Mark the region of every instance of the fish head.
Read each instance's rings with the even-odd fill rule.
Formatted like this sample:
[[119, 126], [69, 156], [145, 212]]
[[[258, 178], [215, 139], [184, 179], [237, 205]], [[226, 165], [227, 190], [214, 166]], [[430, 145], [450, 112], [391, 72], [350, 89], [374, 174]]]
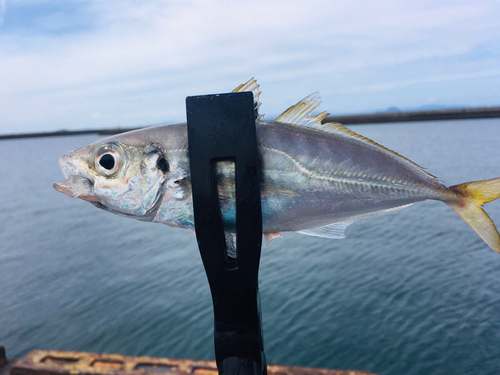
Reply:
[[56, 190], [69, 196], [82, 199], [91, 203], [100, 208], [122, 215], [149, 221], [153, 218], [158, 210], [164, 190], [164, 186], [169, 170], [169, 164], [162, 151], [160, 146], [154, 143], [149, 143], [142, 145], [131, 145], [112, 139], [107, 139], [96, 142], [86, 147], [71, 151], [60, 158], [59, 165], [66, 179], [67, 180], [53, 184]]

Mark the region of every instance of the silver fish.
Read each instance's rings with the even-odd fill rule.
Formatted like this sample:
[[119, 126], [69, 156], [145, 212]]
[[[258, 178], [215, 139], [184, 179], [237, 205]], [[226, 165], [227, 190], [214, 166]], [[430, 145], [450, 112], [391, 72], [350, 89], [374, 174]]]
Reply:
[[[319, 94], [312, 94], [288, 109], [273, 121], [267, 121], [258, 113], [260, 91], [256, 81], [252, 79], [234, 90], [234, 92], [252, 91], [257, 114], [256, 125], [262, 173], [262, 198], [263, 230], [267, 243], [287, 230], [309, 235], [332, 238], [342, 238], [346, 227], [354, 221], [391, 212], [428, 199], [440, 200], [448, 205], [469, 224], [490, 247], [500, 253], [500, 236], [494, 224], [481, 206], [500, 197], [500, 178], [468, 183], [447, 187], [415, 163], [337, 123], [321, 124], [327, 112], [312, 116], [320, 103]], [[170, 226], [194, 229], [188, 150], [187, 125], [182, 123], [146, 128], [112, 136], [71, 152], [61, 157], [59, 164], [67, 180], [53, 185], [55, 189], [67, 195], [88, 201], [100, 208], [121, 215], [141, 220], [164, 223]], [[225, 228], [234, 225], [234, 169], [230, 162], [217, 163], [218, 188]]]

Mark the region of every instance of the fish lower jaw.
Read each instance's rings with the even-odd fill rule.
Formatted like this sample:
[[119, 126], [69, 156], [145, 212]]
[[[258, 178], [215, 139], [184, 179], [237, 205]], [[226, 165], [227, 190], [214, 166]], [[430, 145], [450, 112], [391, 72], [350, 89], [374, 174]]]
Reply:
[[98, 200], [93, 194], [93, 183], [88, 179], [82, 176], [72, 175], [69, 176], [67, 181], [58, 182], [53, 185], [54, 189], [72, 198], [79, 198], [86, 201], [91, 202], [97, 202]]

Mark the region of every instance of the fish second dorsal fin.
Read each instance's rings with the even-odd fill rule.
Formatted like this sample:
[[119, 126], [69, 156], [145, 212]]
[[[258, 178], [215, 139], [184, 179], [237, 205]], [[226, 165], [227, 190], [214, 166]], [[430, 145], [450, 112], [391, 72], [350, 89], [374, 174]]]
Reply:
[[264, 119], [264, 114], [259, 114], [259, 109], [261, 105], [259, 98], [261, 93], [258, 85], [256, 79], [252, 78], [250, 80], [234, 89], [233, 92], [245, 92], [249, 91], [253, 93], [254, 103], [254, 108], [256, 122]]
[[315, 128], [321, 125], [321, 121], [328, 116], [328, 112], [323, 112], [315, 116], [310, 115], [321, 105], [321, 99], [319, 93], [316, 92], [303, 99], [293, 106], [289, 108], [276, 118], [276, 122], [284, 123]]
[[422, 167], [412, 161], [401, 155], [379, 144], [374, 141], [359, 134], [347, 128], [339, 123], [326, 123], [319, 126], [314, 126], [314, 128], [330, 133], [337, 134], [346, 137], [358, 140], [375, 148], [377, 148], [397, 158], [401, 159], [407, 163], [420, 170], [423, 174], [437, 182], [438, 182], [437, 178], [423, 169]]

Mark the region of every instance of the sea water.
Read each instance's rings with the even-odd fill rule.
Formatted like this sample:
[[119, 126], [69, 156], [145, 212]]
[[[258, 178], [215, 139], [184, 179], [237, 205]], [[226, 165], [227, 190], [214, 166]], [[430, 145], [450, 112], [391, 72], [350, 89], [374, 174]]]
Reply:
[[[289, 233], [262, 249], [260, 282], [265, 350], [269, 363], [318, 367], [368, 370], [382, 374], [500, 374], [500, 255], [491, 250], [454, 212], [441, 202], [427, 201], [385, 216], [360, 221], [348, 227], [345, 240], [331, 240]], [[100, 137], [89, 135], [0, 141], [0, 345], [6, 347], [8, 358], [19, 358], [36, 349], [68, 350], [213, 360], [213, 317], [209, 288], [193, 234], [185, 230], [123, 218], [97, 209], [86, 202], [69, 198], [53, 190], [52, 184], [63, 179], [57, 159], [70, 150], [89, 144]], [[421, 165], [448, 185], [500, 176], [500, 119], [351, 126], [353, 130], [390, 148]], [[500, 225], [500, 201], [485, 206], [493, 220]]]

